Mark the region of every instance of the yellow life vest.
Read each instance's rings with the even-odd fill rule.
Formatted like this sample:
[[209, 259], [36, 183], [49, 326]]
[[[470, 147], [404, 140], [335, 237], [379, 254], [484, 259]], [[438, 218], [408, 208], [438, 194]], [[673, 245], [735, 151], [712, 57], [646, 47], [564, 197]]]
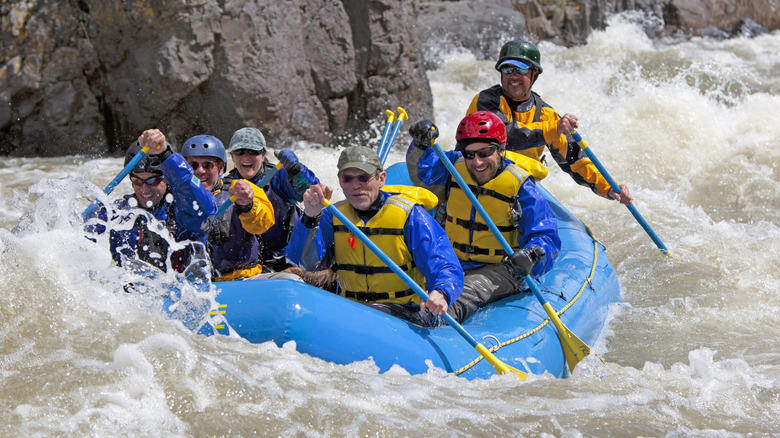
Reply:
[[[505, 253], [501, 245], [480, 215], [476, 211], [468, 198], [453, 177], [447, 207], [445, 230], [459, 259], [463, 261], [473, 261], [487, 263], [500, 263]], [[481, 187], [475, 182], [467, 170], [465, 162], [461, 156], [455, 163], [456, 169], [475, 195], [505, 239], [512, 245], [516, 245], [519, 235], [516, 225], [520, 212], [513, 209], [516, 196], [527, 176], [516, 164], [509, 164], [502, 172]]]
[[505, 153], [505, 157], [511, 161], [527, 173], [534, 177], [538, 181], [544, 179], [548, 174], [547, 168], [539, 161], [517, 152], [506, 150]]
[[[418, 305], [421, 301], [414, 291], [377, 256], [352, 234], [338, 218], [334, 217], [334, 245], [335, 259], [338, 266], [338, 277], [341, 288], [341, 295], [356, 301], [405, 304], [413, 303]], [[416, 282], [425, 290], [425, 278], [416, 267], [412, 256], [404, 241], [403, 228], [414, 205], [430, 205], [432, 193], [428, 195], [421, 191], [423, 200], [410, 195], [415, 193], [414, 188], [395, 190], [400, 186], [394, 186], [392, 190], [403, 192], [388, 197], [379, 212], [367, 222], [363, 222], [357, 215], [353, 207], [346, 201], [341, 201], [334, 204], [351, 222], [359, 227], [384, 253], [407, 273]]]

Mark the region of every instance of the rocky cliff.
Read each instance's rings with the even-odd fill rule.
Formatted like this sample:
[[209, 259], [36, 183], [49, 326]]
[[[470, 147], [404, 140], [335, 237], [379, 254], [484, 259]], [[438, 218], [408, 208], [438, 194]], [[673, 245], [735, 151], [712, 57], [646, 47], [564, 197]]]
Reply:
[[369, 128], [370, 121], [385, 120], [384, 110], [402, 105], [413, 119], [430, 116], [432, 100], [423, 62], [435, 62], [436, 54], [458, 45], [491, 59], [505, 39], [525, 36], [533, 41], [549, 39], [568, 45], [582, 43], [592, 29], [602, 28], [610, 14], [634, 9], [657, 19], [658, 26], [647, 30], [655, 35], [700, 34], [719, 38], [779, 28], [778, 0], [517, 0], [429, 2], [414, 0], [143, 0], [5, 0], [0, 7], [0, 155], [43, 155], [120, 153], [145, 128], [160, 127], [177, 146], [192, 135], [210, 133], [227, 142], [234, 130], [246, 126], [259, 127], [267, 136], [270, 144], [280, 147], [302, 140], [328, 145], [377, 137]]
[[131, 2], [116, 0], [33, 0], [4, 2], [0, 12], [3, 50], [0, 65], [0, 153], [18, 155], [48, 155], [121, 151], [146, 127], [160, 127], [178, 145], [191, 135], [209, 133], [227, 142], [234, 130], [248, 125], [260, 128], [274, 145], [285, 145], [303, 139], [323, 144], [330, 144], [336, 135], [365, 130], [368, 120], [384, 117], [384, 109], [403, 105], [409, 113], [430, 114], [431, 95], [423, 68], [419, 40], [414, 30], [418, 2], [411, 0], [302, 0], [288, 1], [240, 0], [144, 0]]

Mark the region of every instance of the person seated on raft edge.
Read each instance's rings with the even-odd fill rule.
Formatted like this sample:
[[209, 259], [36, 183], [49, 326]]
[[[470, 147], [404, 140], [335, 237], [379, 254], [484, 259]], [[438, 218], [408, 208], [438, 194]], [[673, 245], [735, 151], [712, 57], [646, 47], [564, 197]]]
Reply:
[[632, 198], [627, 186], [620, 184], [621, 193], [614, 192], [607, 181], [570, 135], [573, 130], [578, 127], [578, 117], [568, 113], [561, 117], [536, 93], [532, 91], [532, 86], [543, 71], [540, 61], [540, 50], [533, 44], [524, 40], [512, 40], [502, 46], [494, 69], [500, 72], [501, 83], [479, 92], [473, 99], [468, 109], [467, 115], [479, 111], [490, 111], [499, 117], [506, 127], [507, 135], [507, 150], [515, 151], [533, 159], [539, 161], [546, 145], [553, 158], [562, 170], [570, 175], [576, 183], [588, 187], [596, 194], [607, 199], [615, 199], [625, 205], [632, 204]]
[[444, 231], [426, 211], [436, 205], [436, 198], [427, 190], [405, 186], [393, 186], [401, 193], [391, 194], [383, 190], [387, 175], [376, 152], [366, 146], [347, 147], [340, 155], [338, 162], [339, 183], [347, 200], [332, 204], [362, 229], [377, 246], [423, 288], [429, 292], [429, 299], [424, 303], [410, 287], [327, 210], [323, 211], [322, 201], [331, 197], [334, 189], [324, 184], [313, 184], [304, 194], [304, 214], [294, 228], [287, 252], [289, 260], [307, 269], [316, 270], [336, 264], [341, 296], [367, 304], [384, 312], [424, 327], [437, 327], [439, 318], [458, 297], [463, 285], [463, 271]]
[[[273, 207], [275, 219], [273, 225], [258, 237], [259, 247], [264, 272], [285, 272], [299, 275], [309, 284], [332, 291], [336, 288], [335, 273], [329, 269], [317, 273], [307, 272], [287, 262], [285, 252], [294, 225], [298, 220], [301, 211], [297, 203], [302, 201], [304, 191], [312, 184], [319, 184], [319, 180], [313, 172], [299, 161], [294, 153], [288, 149], [283, 149], [277, 156], [284, 166], [263, 188]], [[266, 158], [266, 140], [258, 128], [246, 127], [236, 130], [231, 138], [228, 151], [235, 166], [227, 175], [228, 179], [245, 179], [256, 185], [260, 183], [261, 179], [275, 167]]]
[[260, 257], [258, 237], [274, 225], [274, 208], [263, 189], [244, 179], [223, 178], [227, 160], [227, 153], [221, 141], [214, 136], [206, 135], [198, 135], [188, 139], [182, 147], [181, 153], [203, 186], [214, 195], [218, 206], [228, 201], [231, 195], [235, 195], [235, 201], [226, 211], [213, 219], [210, 225], [207, 242], [214, 275], [213, 281], [227, 281], [241, 278], [254, 279], [288, 278], [301, 281], [300, 277], [294, 274], [273, 272], [263, 273], [262, 261]]
[[503, 122], [492, 113], [484, 111], [471, 114], [462, 119], [457, 128], [455, 151], [445, 151], [446, 156], [476, 196], [514, 252], [507, 257], [501, 245], [432, 147], [439, 130], [430, 120], [417, 121], [409, 130], [412, 140], [406, 158], [409, 174], [414, 184], [431, 189], [446, 205], [445, 229], [465, 272], [464, 287], [459, 299], [449, 307], [448, 313], [461, 323], [480, 308], [524, 290], [523, 276], [531, 274], [540, 276], [552, 268], [561, 246], [556, 219], [549, 204], [536, 187], [534, 179], [513, 162], [505, 157], [506, 131]]
[[[111, 222], [119, 225], [110, 230], [110, 249], [113, 260], [119, 265], [137, 266], [139, 260], [167, 273], [170, 242], [159, 233], [167, 230], [176, 242], [187, 242], [186, 246], [170, 253], [170, 266], [177, 272], [195, 276], [195, 280], [205, 282], [209, 280], [210, 274], [204, 246], [208, 234], [202, 228], [207, 222], [209, 216], [215, 214], [217, 209], [214, 197], [193, 175], [192, 170], [180, 154], [173, 152], [163, 133], [155, 128], [143, 132], [136, 142], [132, 143], [127, 150], [124, 162], [126, 166], [143, 147], [150, 146], [148, 154], [134, 167], [129, 176], [134, 193], [125, 195], [115, 202]], [[105, 232], [108, 216], [107, 208], [103, 206], [88, 217], [87, 232], [101, 234]], [[89, 222], [96, 217], [100, 222]], [[131, 228], [124, 224], [132, 223]]]

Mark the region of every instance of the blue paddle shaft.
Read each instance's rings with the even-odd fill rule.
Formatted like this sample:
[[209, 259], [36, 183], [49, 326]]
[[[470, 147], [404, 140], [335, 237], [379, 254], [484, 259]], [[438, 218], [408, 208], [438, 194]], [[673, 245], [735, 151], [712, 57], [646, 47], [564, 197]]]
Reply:
[[[436, 143], [432, 146], [439, 157], [441, 162], [445, 165], [450, 173], [455, 179], [474, 207], [483, 219], [491, 231], [497, 239], [508, 256], [513, 253], [513, 249], [506, 240], [471, 190], [444, 153], [439, 145]], [[546, 301], [541, 294], [534, 280], [530, 275], [525, 275], [524, 280], [539, 301], [544, 305]]]
[[[613, 190], [614, 191], [619, 194], [621, 190], [619, 186], [582, 138], [576, 131], [573, 131], [571, 135], [575, 142], [577, 142], [582, 149], [594, 164]], [[667, 248], [646, 221], [633, 204], [629, 204], [627, 207], [631, 213], [661, 251], [662, 253], [667, 254], [668, 250]]]
[[[103, 191], [106, 195], [110, 194], [113, 190], [135, 167], [144, 157], [149, 149], [142, 149], [137, 153], [111, 182], [107, 185]], [[94, 200], [82, 214], [82, 219], [85, 220], [91, 215], [98, 206], [98, 201]]]
[[[396, 274], [424, 301], [428, 301], [428, 294], [407, 274], [377, 246], [354, 224], [340, 211], [333, 205], [328, 202], [326, 206], [333, 216], [337, 218], [356, 236]], [[445, 312], [442, 316], [448, 324], [452, 327], [467, 340], [472, 347], [476, 348], [479, 344], [452, 316]]]
[[400, 118], [394, 123], [393, 130], [385, 146], [382, 151], [380, 158], [382, 164], [384, 164], [391, 149], [396, 137], [401, 124], [404, 121]]

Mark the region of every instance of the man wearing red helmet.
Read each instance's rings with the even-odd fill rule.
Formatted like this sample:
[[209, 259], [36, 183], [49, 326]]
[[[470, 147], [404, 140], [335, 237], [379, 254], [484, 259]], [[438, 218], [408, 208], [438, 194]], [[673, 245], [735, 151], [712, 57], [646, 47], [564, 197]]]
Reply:
[[457, 143], [455, 150], [444, 153], [475, 195], [505, 239], [514, 249], [514, 254], [506, 254], [501, 245], [431, 146], [438, 135], [438, 128], [429, 120], [418, 121], [409, 129], [413, 140], [407, 153], [407, 163], [411, 179], [415, 184], [428, 188], [446, 202], [446, 218], [442, 218], [446, 232], [465, 272], [464, 287], [459, 299], [447, 311], [461, 323], [481, 307], [524, 290], [523, 277], [530, 274], [537, 276], [544, 274], [553, 266], [561, 245], [555, 217], [549, 205], [535, 186], [534, 179], [505, 157], [506, 131], [503, 122], [491, 112], [483, 111], [468, 115], [459, 124], [456, 137]]
[[568, 113], [562, 117], [536, 93], [530, 89], [543, 70], [540, 63], [540, 52], [534, 44], [523, 40], [508, 41], [502, 48], [495, 69], [501, 73], [501, 83], [484, 90], [474, 97], [468, 109], [467, 115], [478, 111], [489, 111], [497, 115], [506, 126], [507, 134], [507, 149], [521, 153], [536, 160], [540, 160], [546, 146], [559, 166], [579, 184], [588, 187], [599, 195], [608, 199], [615, 199], [626, 205], [631, 204], [632, 198], [627, 187], [621, 184], [619, 194], [613, 191], [606, 180], [569, 134], [578, 126], [578, 118]]

